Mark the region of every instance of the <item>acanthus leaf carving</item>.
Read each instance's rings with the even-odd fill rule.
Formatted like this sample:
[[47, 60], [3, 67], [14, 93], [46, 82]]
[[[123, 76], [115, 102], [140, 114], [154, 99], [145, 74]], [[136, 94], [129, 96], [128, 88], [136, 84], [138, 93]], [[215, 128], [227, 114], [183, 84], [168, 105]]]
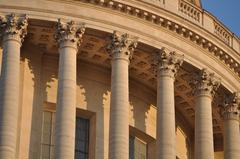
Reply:
[[195, 95], [205, 95], [209, 96], [213, 98], [216, 92], [220, 85], [220, 78], [216, 77], [214, 73], [211, 73], [205, 68], [201, 70], [198, 75], [195, 76], [193, 80], [192, 80], [190, 85], [193, 87]]
[[171, 52], [168, 51], [163, 47], [161, 50], [154, 55], [153, 64], [154, 69], [155, 67], [155, 71], [156, 71], [158, 76], [166, 76], [164, 75], [170, 76], [174, 78], [175, 78], [176, 74], [178, 70], [181, 66], [184, 60], [184, 55], [177, 54], [175, 51], [171, 51]]
[[232, 96], [225, 97], [225, 103], [221, 106], [220, 107], [220, 114], [221, 116], [224, 120], [233, 119], [239, 120], [240, 110], [240, 92], [234, 92]]
[[107, 47], [107, 51], [111, 57], [115, 58], [116, 57], [126, 58], [127, 60], [131, 59], [135, 48], [137, 47], [137, 38], [129, 35], [130, 34], [125, 33], [121, 33], [116, 31], [114, 31], [112, 36], [110, 44]]
[[[221, 58], [229, 68], [233, 69], [236, 75], [240, 76], [239, 72], [240, 68], [239, 62], [234, 59], [234, 58], [230, 56], [230, 57], [233, 61], [233, 64], [229, 65], [228, 63], [228, 59], [226, 59], [224, 55], [228, 55], [228, 53], [223, 50], [217, 45], [213, 43], [210, 47], [207, 43], [211, 41], [207, 39], [208, 38], [202, 36], [191, 30], [187, 27], [185, 27], [179, 23], [177, 23], [165, 18], [158, 14], [139, 8], [137, 8], [128, 4], [124, 4], [123, 2], [115, 1], [103, 1], [99, 2], [99, 0], [92, 0], [97, 2], [91, 4], [97, 5], [101, 5], [99, 6], [103, 7], [107, 6], [109, 8], [111, 8], [120, 12], [125, 12], [126, 14], [134, 16], [138, 18], [141, 18], [149, 22], [151, 22], [160, 26], [163, 27], [167, 28], [183, 37], [187, 38], [196, 44], [202, 47], [203, 48], [208, 49], [209, 52], [215, 50], [215, 53], [214, 53], [216, 57]], [[144, 12], [154, 18], [146, 18], [146, 16], [141, 16]], [[90, 1], [80, 0], [90, 4], [93, 1]], [[171, 27], [169, 27], [168, 23], [175, 23], [175, 25], [171, 25]], [[119, 9], [119, 7], [115, 7], [121, 5], [122, 6], [121, 8], [126, 8], [124, 9]], [[229, 46], [231, 44], [227, 43], [225, 43]], [[198, 12], [196, 12], [196, 17], [197, 15], [198, 16]], [[197, 17], [196, 20], [200, 18], [199, 17]], [[191, 31], [192, 35], [189, 34]], [[216, 49], [211, 49], [214, 48]]]
[[12, 38], [17, 40], [22, 43], [27, 33], [28, 19], [28, 17], [26, 15], [22, 16], [16, 16], [16, 15], [12, 13], [13, 14], [7, 15], [4, 17], [0, 17], [0, 22], [1, 36], [4, 38]]
[[55, 36], [56, 41], [61, 45], [62, 44], [65, 42], [70, 42], [77, 47], [81, 46], [83, 35], [85, 32], [85, 28], [84, 24], [77, 25], [74, 21], [70, 21], [66, 23], [62, 22], [61, 19], [58, 19], [58, 21]]

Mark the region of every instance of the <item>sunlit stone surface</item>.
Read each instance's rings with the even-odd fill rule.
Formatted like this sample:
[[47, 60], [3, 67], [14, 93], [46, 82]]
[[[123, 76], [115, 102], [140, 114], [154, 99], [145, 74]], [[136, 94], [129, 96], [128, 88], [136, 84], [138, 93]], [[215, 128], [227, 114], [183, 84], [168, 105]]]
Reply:
[[202, 9], [200, 0], [131, 0], [125, 1], [115, 0], [111, 1], [105, 0], [52, 0], [32, 1], [0, 0], [0, 71], [0, 159], [100, 159], [177, 159], [233, 159], [239, 159], [240, 149], [239, 117], [240, 61], [240, 40], [212, 15]]

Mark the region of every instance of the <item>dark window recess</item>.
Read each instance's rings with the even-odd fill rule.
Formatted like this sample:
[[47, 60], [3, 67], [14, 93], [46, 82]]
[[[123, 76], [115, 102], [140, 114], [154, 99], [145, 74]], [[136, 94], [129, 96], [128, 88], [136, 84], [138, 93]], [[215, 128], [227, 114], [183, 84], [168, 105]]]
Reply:
[[[43, 124], [42, 135], [41, 148], [42, 146], [41, 153], [41, 159], [53, 159], [54, 157], [54, 149], [55, 143], [54, 139], [55, 129], [55, 112], [45, 111], [43, 113]], [[80, 117], [77, 117], [76, 120], [76, 127], [75, 146], [75, 159], [88, 159], [89, 153], [89, 128], [90, 124], [89, 119], [85, 119]]]
[[75, 146], [75, 159], [88, 159], [89, 149], [89, 121], [90, 120], [77, 117], [76, 122], [76, 129]]
[[147, 159], [147, 143], [146, 143], [138, 138], [133, 136], [129, 136], [129, 159]]

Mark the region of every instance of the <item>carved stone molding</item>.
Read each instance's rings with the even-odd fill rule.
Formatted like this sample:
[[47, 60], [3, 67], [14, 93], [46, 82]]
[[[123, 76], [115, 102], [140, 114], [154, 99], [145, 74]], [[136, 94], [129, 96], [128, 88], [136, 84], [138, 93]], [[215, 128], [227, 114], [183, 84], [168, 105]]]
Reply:
[[175, 78], [176, 74], [178, 70], [182, 64], [184, 59], [184, 55], [177, 54], [177, 53], [173, 51], [171, 52], [167, 50], [164, 48], [162, 48], [159, 52], [155, 54], [153, 61], [153, 67], [154, 67], [158, 77], [161, 76], [169, 76], [173, 78]]
[[220, 113], [221, 117], [225, 120], [233, 119], [235, 120], [239, 120], [240, 110], [240, 92], [236, 92], [230, 97], [226, 97], [226, 100], [223, 106], [220, 106]]
[[27, 33], [28, 19], [26, 15], [22, 16], [16, 16], [16, 15], [12, 13], [13, 14], [7, 15], [4, 17], [0, 17], [0, 36], [4, 39], [2, 40], [7, 40], [11, 39], [19, 41], [21, 43], [23, 42], [24, 38], [25, 37]]
[[202, 13], [201, 9], [200, 9], [194, 5], [190, 2], [183, 0], [179, 0], [179, 11], [188, 17], [200, 23], [202, 17]]
[[111, 57], [115, 59], [116, 58], [123, 58], [128, 60], [131, 59], [135, 48], [137, 47], [137, 38], [129, 35], [130, 34], [125, 33], [121, 33], [116, 31], [114, 31], [112, 37], [111, 36], [111, 41], [109, 45], [107, 47], [107, 51]]
[[57, 27], [56, 29], [55, 38], [60, 46], [61, 47], [65, 47], [66, 45], [78, 49], [82, 42], [82, 38], [85, 31], [85, 27], [84, 24], [77, 24], [73, 21], [70, 21], [66, 23], [62, 22], [59, 18], [58, 20]]
[[218, 78], [212, 73], [208, 72], [208, 70], [204, 68], [204, 69], [201, 70], [199, 74], [195, 76], [195, 78], [192, 82], [191, 84], [194, 90], [194, 93], [196, 96], [203, 95], [209, 96], [213, 98], [216, 92], [220, 85], [220, 78]]
[[222, 25], [218, 24], [219, 23], [215, 21], [214, 24], [214, 33], [220, 38], [227, 44], [229, 45], [230, 44], [230, 40], [231, 36], [228, 30], [225, 29]]
[[[94, 0], [89, 1], [83, 0], [78, 0], [85, 3], [89, 3], [114, 10], [123, 13], [139, 18], [164, 28], [177, 34], [189, 40], [195, 44], [205, 49], [210, 53], [225, 63], [227, 67], [228, 67], [235, 72], [238, 77], [240, 77], [240, 63], [232, 57], [226, 52], [222, 49], [203, 36], [202, 36], [188, 28], [184, 26], [166, 18], [152, 12], [147, 11], [141, 8], [138, 8], [134, 6], [130, 6], [129, 4], [125, 4], [121, 2], [110, 0], [112, 1]], [[221, 39], [223, 38], [215, 37], [222, 41], [229, 47], [232, 48], [232, 46], [224, 41]]]

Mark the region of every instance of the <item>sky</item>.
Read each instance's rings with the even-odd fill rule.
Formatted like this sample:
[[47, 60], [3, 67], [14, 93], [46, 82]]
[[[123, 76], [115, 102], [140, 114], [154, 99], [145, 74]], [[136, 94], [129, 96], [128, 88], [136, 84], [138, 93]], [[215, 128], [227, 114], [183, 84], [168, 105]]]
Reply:
[[239, 37], [240, 37], [240, 0], [202, 0], [202, 7], [206, 10], [212, 14], [216, 17], [228, 28], [235, 34]]

